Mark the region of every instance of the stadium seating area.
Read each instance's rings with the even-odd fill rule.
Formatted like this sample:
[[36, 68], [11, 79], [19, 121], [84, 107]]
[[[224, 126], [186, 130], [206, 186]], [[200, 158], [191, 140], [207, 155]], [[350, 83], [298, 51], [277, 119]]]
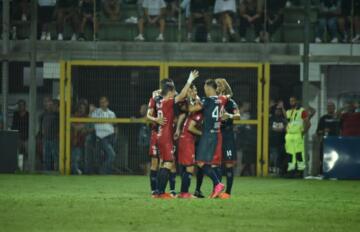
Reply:
[[[121, 18], [117, 21], [110, 21], [101, 10], [99, 14], [100, 27], [98, 37], [99, 40], [104, 41], [133, 41], [138, 32], [137, 23], [132, 20], [129, 24], [129, 19], [137, 18], [137, 5], [134, 3], [122, 3], [121, 8]], [[271, 42], [299, 43], [303, 41], [304, 15], [304, 10], [302, 6], [298, 5], [293, 5], [285, 7], [284, 11], [284, 20], [283, 24], [272, 37]], [[166, 42], [173, 42], [186, 41], [186, 24], [184, 15], [182, 13], [180, 23], [167, 22], [164, 36]], [[29, 38], [30, 30], [30, 24], [29, 20], [25, 22], [20, 20], [12, 21], [12, 28], [16, 27], [16, 39], [25, 39]], [[221, 27], [218, 22], [218, 21], [214, 20], [211, 28], [212, 42], [221, 42]], [[310, 20], [311, 24], [310, 33], [311, 36], [310, 41], [314, 41], [315, 28], [317, 20], [317, 7], [313, 5], [310, 12], [311, 18]], [[155, 25], [145, 25], [145, 36], [148, 41], [155, 41], [158, 31]], [[73, 32], [70, 26], [66, 24], [64, 34], [64, 39], [69, 40]], [[91, 25], [88, 25], [85, 31], [85, 36], [86, 40], [92, 40], [93, 37]], [[52, 35], [52, 39], [55, 40], [57, 35], [56, 30], [56, 23], [55, 21], [50, 24], [50, 31]], [[248, 41], [254, 41], [254, 31], [251, 27], [246, 36]], [[193, 30], [197, 30], [195, 26]]]

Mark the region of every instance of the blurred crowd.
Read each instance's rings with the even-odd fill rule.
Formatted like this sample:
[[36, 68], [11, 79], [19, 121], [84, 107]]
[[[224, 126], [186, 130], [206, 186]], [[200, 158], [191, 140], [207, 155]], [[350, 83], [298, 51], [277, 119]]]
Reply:
[[[330, 100], [327, 103], [326, 114], [321, 116], [316, 129], [315, 141], [320, 143], [318, 154], [320, 155], [319, 169], [321, 175], [322, 172], [323, 154], [323, 139], [327, 136], [360, 136], [360, 102], [356, 101], [350, 101], [340, 108], [336, 110], [336, 103]], [[287, 131], [286, 129], [288, 122], [284, 108], [284, 103], [281, 101], [272, 101], [270, 109], [269, 132], [269, 171], [273, 174], [283, 176], [287, 174], [287, 167], [288, 159], [285, 148], [285, 138]], [[311, 109], [307, 110], [311, 112]], [[316, 112], [313, 112], [312, 115]]]
[[[77, 122], [71, 124], [71, 174], [110, 174], [115, 171], [114, 166], [115, 160], [119, 151], [119, 133], [114, 123], [97, 123]], [[44, 96], [42, 111], [39, 117], [36, 139], [37, 169], [44, 171], [59, 171], [59, 100]], [[321, 173], [323, 157], [323, 138], [327, 136], [360, 136], [360, 101], [348, 101], [340, 108], [336, 110], [336, 104], [332, 101], [328, 101], [326, 114], [321, 116], [316, 129], [316, 136], [320, 146], [320, 157], [319, 169]], [[285, 138], [290, 120], [287, 112], [293, 108], [300, 109], [299, 102], [295, 98], [295, 104], [286, 112], [283, 101], [271, 101], [270, 107], [269, 130], [269, 172], [274, 175], [285, 176], [289, 173], [289, 158], [285, 148]], [[234, 129], [236, 141], [238, 161], [237, 175], [246, 176], [251, 176], [256, 174], [257, 129], [255, 125], [236, 125]], [[148, 124], [140, 120], [132, 135], [127, 134], [126, 141], [134, 140], [131, 144], [132, 158], [141, 172], [146, 172], [147, 154], [150, 143], [150, 129]], [[25, 100], [20, 99], [17, 103], [17, 109], [13, 113], [11, 129], [19, 131], [18, 153], [24, 156], [24, 169], [27, 170], [27, 157], [29, 129], [29, 115]], [[101, 119], [115, 119], [116, 115], [109, 107], [109, 99], [105, 96], [101, 96], [97, 105], [91, 104], [85, 99], [80, 99], [73, 110], [73, 118], [80, 119], [88, 118]], [[239, 105], [241, 120], [250, 120], [257, 117], [253, 114], [250, 102], [244, 102]], [[140, 105], [139, 114], [132, 119], [146, 119], [147, 105]], [[315, 113], [314, 109], [306, 109], [309, 120]], [[3, 129], [1, 122], [2, 115], [0, 111], [0, 130]], [[307, 128], [304, 133], [307, 133]]]
[[[273, 35], [284, 22], [284, 8], [301, 5], [301, 1], [297, 0], [288, 1], [283, 0], [180, 0], [79, 0], [38, 0], [38, 9], [39, 37], [42, 41], [55, 39], [60, 40], [68, 39], [75, 40], [98, 40], [99, 27], [104, 15], [106, 21], [130, 23], [138, 25], [138, 34], [134, 39], [138, 41], [146, 40], [144, 32], [146, 26], [151, 24], [159, 26], [159, 33], [156, 40], [161, 41], [165, 40], [166, 24], [177, 24], [180, 18], [185, 18], [187, 37], [187, 41], [208, 42], [212, 41], [211, 30], [214, 25], [218, 24], [221, 28], [223, 42], [232, 41], [247, 42], [246, 34], [248, 29], [253, 28], [255, 34], [253, 42], [271, 41]], [[315, 43], [330, 42], [334, 43], [343, 42], [360, 42], [360, 0], [313, 0], [313, 8], [317, 8], [317, 20], [315, 28]], [[30, 5], [30, 0], [12, 0], [12, 20], [27, 22], [31, 18]], [[121, 17], [126, 9], [122, 9], [125, 4], [137, 4], [137, 14], [128, 18]], [[64, 38], [64, 24], [72, 25], [72, 34], [70, 38]], [[87, 39], [84, 32], [87, 25], [90, 25], [94, 35]], [[56, 35], [52, 34], [48, 27], [51, 22], [56, 22]], [[16, 39], [16, 27], [12, 28], [12, 37]]]

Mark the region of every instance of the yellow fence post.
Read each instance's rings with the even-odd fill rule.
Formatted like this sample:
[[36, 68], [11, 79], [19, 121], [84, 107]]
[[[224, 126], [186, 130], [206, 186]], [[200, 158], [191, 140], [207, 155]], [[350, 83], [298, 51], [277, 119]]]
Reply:
[[262, 126], [262, 118], [263, 116], [262, 109], [263, 81], [263, 68], [262, 64], [258, 64], [258, 89], [257, 110], [257, 122], [258, 120], [257, 127], [257, 153], [256, 151], [257, 158], [257, 162], [256, 172], [257, 176], [263, 176], [263, 168], [262, 170], [263, 165], [262, 140], [262, 131], [263, 133]]
[[269, 108], [270, 88], [270, 64], [266, 62], [265, 67], [264, 80], [264, 84], [263, 109], [263, 146], [262, 144], [263, 150], [263, 175], [266, 176], [268, 175], [269, 165]]
[[59, 140], [59, 170], [61, 175], [65, 174], [65, 123], [65, 78], [66, 66], [64, 61], [60, 61], [60, 119]]
[[71, 138], [71, 120], [70, 122], [71, 116], [71, 91], [72, 91], [71, 74], [72, 74], [71, 69], [72, 69], [71, 62], [67, 62], [66, 69], [67, 67], [66, 74], [67, 72], [66, 79], [66, 128], [65, 132], [66, 140], [65, 161], [65, 165], [66, 175], [70, 175], [71, 173], [71, 142], [70, 144]]

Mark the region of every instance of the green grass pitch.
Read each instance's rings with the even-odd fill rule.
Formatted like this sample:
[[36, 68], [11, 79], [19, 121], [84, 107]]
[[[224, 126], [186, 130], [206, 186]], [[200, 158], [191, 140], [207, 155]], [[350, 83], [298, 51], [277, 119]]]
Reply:
[[[210, 199], [193, 199], [189, 200], [179, 199], [170, 200], [150, 199], [148, 177], [140, 176], [54, 176], [32, 175], [0, 175], [0, 232], [25, 231], [150, 231], [162, 232], [177, 231], [185, 232], [192, 231], [225, 231], [229, 232], [274, 231], [360, 231], [360, 181], [327, 181], [305, 180], [289, 180], [269, 178], [236, 178], [234, 185], [233, 198], [228, 200]], [[207, 179], [204, 183], [204, 193], [210, 193], [210, 183]], [[177, 188], [181, 182], [177, 178]]]

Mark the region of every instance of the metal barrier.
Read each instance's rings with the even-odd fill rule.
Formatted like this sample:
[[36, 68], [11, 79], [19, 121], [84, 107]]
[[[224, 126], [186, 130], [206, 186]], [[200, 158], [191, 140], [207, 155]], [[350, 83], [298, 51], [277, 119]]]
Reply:
[[[253, 151], [255, 154], [244, 154], [250, 157], [242, 157], [244, 161], [253, 159], [257, 175], [267, 175], [267, 154], [267, 148], [268, 112], [268, 99], [269, 89], [269, 65], [250, 63], [204, 63], [172, 62], [168, 63], [152, 62], [74, 61], [69, 62], [62, 62], [61, 88], [60, 171], [64, 174], [76, 173], [80, 171], [88, 174], [107, 173], [137, 173], [146, 172], [148, 147], [146, 140], [148, 131], [144, 113], [139, 115], [135, 112], [144, 109], [153, 90], [158, 88], [160, 80], [167, 77], [172, 78], [177, 86], [183, 85], [190, 70], [197, 68], [200, 72], [200, 78], [195, 83], [198, 87], [200, 96], [204, 96], [201, 85], [205, 79], [222, 77], [227, 79], [234, 91], [234, 99], [240, 104], [244, 119], [235, 122], [238, 139], [240, 154]], [[114, 112], [116, 116], [112, 118], [96, 118], [91, 111], [96, 110], [96, 106], [101, 96], [106, 96], [109, 103], [109, 109]], [[115, 133], [104, 141], [96, 137], [94, 127], [105, 125], [113, 129]], [[243, 149], [252, 145], [254, 149]], [[107, 150], [106, 146], [111, 147], [111, 151]], [[250, 140], [253, 135], [253, 142]]]

